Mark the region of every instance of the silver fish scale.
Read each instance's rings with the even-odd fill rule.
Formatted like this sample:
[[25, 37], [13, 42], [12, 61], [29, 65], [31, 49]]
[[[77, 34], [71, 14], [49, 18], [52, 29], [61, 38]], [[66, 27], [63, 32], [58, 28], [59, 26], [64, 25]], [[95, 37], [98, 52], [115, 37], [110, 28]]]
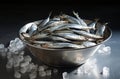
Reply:
[[70, 43], [52, 43], [50, 44], [51, 43], [47, 44], [49, 48], [63, 48], [67, 47], [74, 48], [84, 48], [84, 46], [83, 45], [79, 45]]
[[79, 40], [82, 41], [87, 39], [83, 36], [78, 35], [73, 33], [57, 33], [54, 35], [57, 35], [64, 38], [72, 40]]
[[80, 24], [79, 20], [71, 16], [64, 14], [61, 16], [59, 16], [63, 19], [65, 19], [71, 23], [73, 23]]
[[86, 37], [98, 39], [103, 38], [101, 36], [89, 33], [85, 31], [80, 30], [82, 31], [80, 31], [76, 30], [73, 30], [73, 32], [77, 33]]
[[62, 37], [56, 36], [51, 36], [50, 38], [54, 41], [60, 41], [67, 42], [71, 42], [71, 41]]
[[77, 29], [82, 30], [80, 29], [85, 30], [95, 29], [93, 27], [83, 26], [82, 26], [78, 24], [66, 24], [62, 26], [61, 26], [56, 29], [53, 30], [60, 30], [68, 28]]
[[98, 35], [103, 36], [104, 34], [104, 33], [106, 26], [105, 25], [101, 25], [101, 26], [97, 28], [96, 35]]
[[38, 34], [31, 36], [31, 38], [36, 39], [40, 38], [44, 38], [47, 37], [47, 34], [43, 33], [40, 34], [39, 32]]
[[49, 29], [48, 30], [48, 31], [54, 29], [52, 28], [56, 28], [56, 27], [61, 25], [67, 23], [67, 21], [52, 21], [48, 22], [42, 29], [41, 27], [41, 31]]

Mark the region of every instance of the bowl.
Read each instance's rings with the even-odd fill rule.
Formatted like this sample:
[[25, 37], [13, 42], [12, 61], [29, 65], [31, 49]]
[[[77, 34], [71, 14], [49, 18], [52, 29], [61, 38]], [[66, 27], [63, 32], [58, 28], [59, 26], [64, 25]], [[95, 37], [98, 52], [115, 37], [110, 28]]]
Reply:
[[[38, 47], [27, 42], [26, 41], [22, 35], [20, 34], [27, 31], [30, 26], [28, 26], [27, 24], [23, 26], [19, 31], [19, 37], [26, 45], [26, 46], [35, 57], [39, 60], [45, 64], [50, 65], [48, 66], [61, 67], [72, 67], [81, 65], [86, 62], [86, 60], [90, 58], [90, 57], [94, 55], [94, 53], [98, 50], [100, 46], [104, 43], [111, 37], [112, 33], [112, 32], [108, 26], [106, 26], [104, 38], [104, 39], [105, 40], [100, 43], [96, 45], [84, 48], [76, 49], [50, 49], [46, 48]], [[32, 22], [31, 23], [39, 24], [41, 20]], [[92, 20], [86, 20], [87, 23], [91, 21]], [[99, 26], [102, 23], [98, 23]]]

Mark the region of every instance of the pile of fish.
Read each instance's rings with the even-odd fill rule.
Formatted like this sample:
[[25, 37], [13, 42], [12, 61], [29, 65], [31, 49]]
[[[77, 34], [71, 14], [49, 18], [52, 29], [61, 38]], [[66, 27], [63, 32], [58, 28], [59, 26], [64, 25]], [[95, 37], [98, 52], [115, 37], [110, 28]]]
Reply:
[[73, 13], [74, 17], [66, 14], [62, 14], [55, 16], [52, 19], [51, 17], [50, 19], [51, 13], [49, 15], [46, 19], [40, 20], [39, 23], [29, 23], [25, 26], [30, 26], [27, 31], [26, 33], [21, 33], [24, 37], [25, 40], [31, 44], [45, 48], [58, 49], [71, 48], [76, 49], [80, 48], [84, 48], [96, 45], [97, 44], [104, 40], [104, 32], [106, 28], [106, 23], [103, 24], [98, 26], [98, 19], [96, 19], [88, 23], [84, 20], [79, 17], [78, 13], [77, 13], [73, 11]]

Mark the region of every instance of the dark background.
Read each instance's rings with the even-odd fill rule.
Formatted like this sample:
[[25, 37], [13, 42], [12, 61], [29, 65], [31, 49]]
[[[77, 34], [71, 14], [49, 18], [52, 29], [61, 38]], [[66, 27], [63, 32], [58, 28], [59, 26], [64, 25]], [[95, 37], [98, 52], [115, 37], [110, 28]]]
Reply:
[[[118, 30], [119, 32], [120, 26], [119, 20], [120, 18], [120, 9], [119, 3], [114, 0], [115, 1], [104, 1], [100, 0], [94, 1], [93, 2], [90, 0], [91, 1], [79, 0], [59, 0], [53, 1], [49, 0], [37, 1], [34, 0], [30, 1], [19, 1], [15, 0], [17, 1], [6, 1], [0, 3], [0, 39], [1, 39], [3, 43], [7, 41], [5, 40], [10, 41], [4, 38], [7, 37], [12, 39], [18, 35], [18, 32], [21, 27], [27, 23], [38, 20], [46, 18], [51, 11], [52, 11], [52, 16], [50, 17], [57, 15], [61, 13], [61, 12], [64, 13], [71, 15], [73, 15], [72, 12], [73, 10], [79, 13], [80, 17], [84, 19], [93, 19], [97, 18], [101, 19], [98, 21], [105, 23], [103, 22], [108, 22], [108, 26], [113, 30]], [[4, 35], [8, 34], [7, 35], [7, 36]]]

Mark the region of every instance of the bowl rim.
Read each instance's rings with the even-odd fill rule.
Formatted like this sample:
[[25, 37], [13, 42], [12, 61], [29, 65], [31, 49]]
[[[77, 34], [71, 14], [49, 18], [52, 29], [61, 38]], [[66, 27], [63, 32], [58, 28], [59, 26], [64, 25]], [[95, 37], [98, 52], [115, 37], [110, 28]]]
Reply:
[[[109, 35], [105, 40], [93, 46], [85, 47], [85, 48], [71, 49], [66, 49], [68, 48], [61, 49], [49, 48], [45, 48], [36, 46], [31, 44], [27, 42], [23, 39], [21, 38], [25, 38], [21, 35], [22, 32], [21, 31], [27, 24], [32, 23], [40, 22], [42, 20], [40, 20], [36, 21], [30, 22], [26, 24], [22, 27], [20, 28], [19, 33], [19, 38], [26, 44], [32, 47], [45, 50], [55, 50], [66, 51], [77, 50], [81, 50], [89, 48], [95, 47], [104, 43], [109, 40], [112, 36], [112, 31], [106, 24], [106, 27], [110, 34]], [[102, 24], [100, 22], [97, 23]], [[90, 21], [92, 20], [87, 20]]]

